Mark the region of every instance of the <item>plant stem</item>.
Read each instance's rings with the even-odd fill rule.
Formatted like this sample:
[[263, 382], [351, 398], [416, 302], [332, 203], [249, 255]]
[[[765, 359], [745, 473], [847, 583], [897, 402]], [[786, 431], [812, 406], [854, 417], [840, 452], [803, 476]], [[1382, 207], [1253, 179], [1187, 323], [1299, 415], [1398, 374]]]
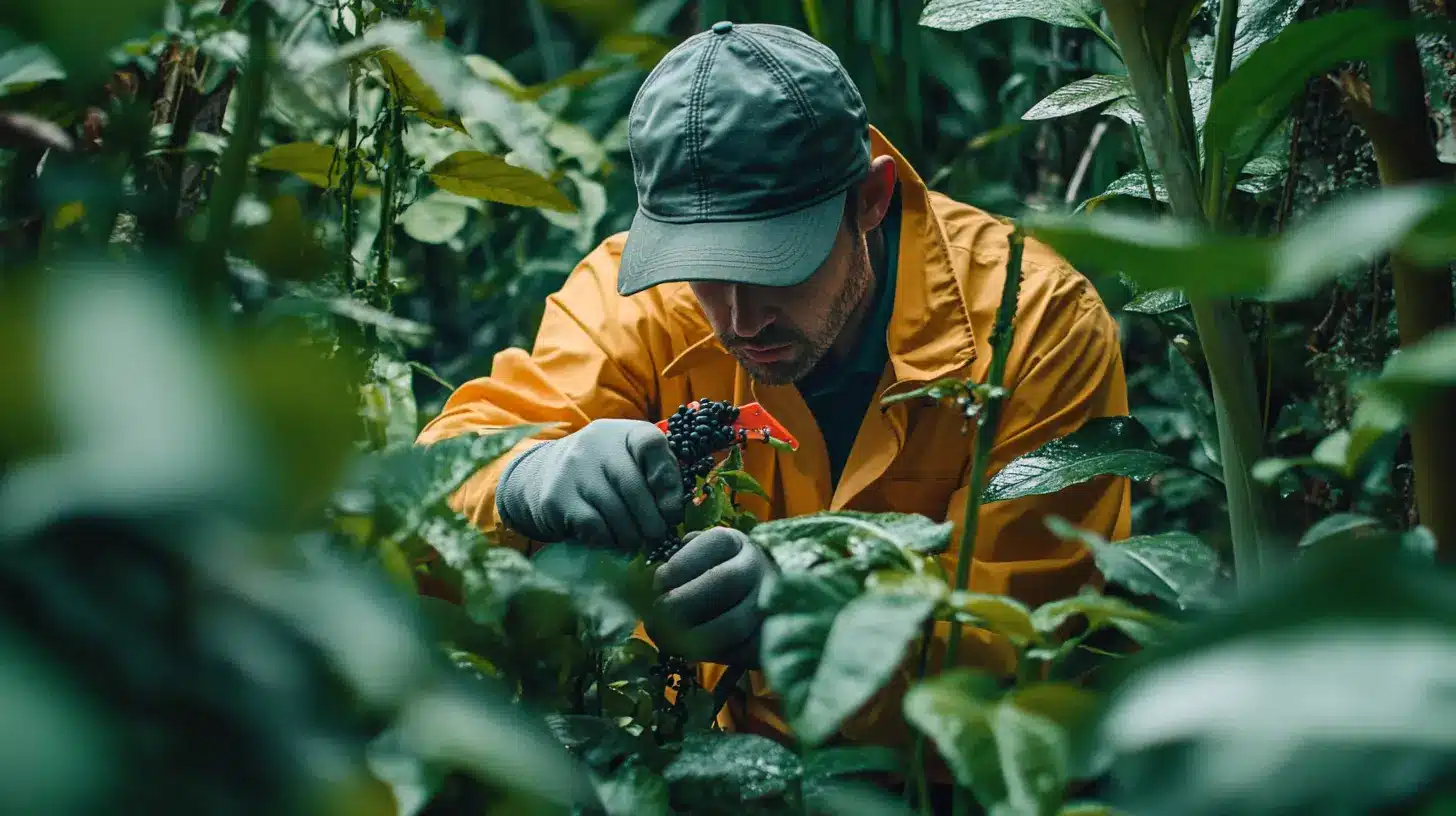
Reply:
[[248, 176], [248, 162], [260, 133], [269, 66], [269, 5], [256, 1], [248, 7], [249, 37], [250, 48], [246, 67], [239, 84], [238, 95], [239, 110], [229, 142], [221, 161], [208, 216], [206, 233], [199, 255], [199, 262], [194, 282], [200, 292], [213, 291], [216, 282], [225, 278], [226, 258], [225, 253], [230, 241], [235, 209]]
[[[1250, 469], [1262, 453], [1264, 437], [1258, 407], [1257, 384], [1252, 354], [1231, 300], [1189, 297], [1195, 321], [1208, 364], [1215, 410], [1220, 431], [1220, 449], [1236, 569], [1240, 585], [1246, 587], [1260, 579], [1266, 535], [1272, 529], [1266, 500], [1250, 476]], [[1115, 35], [1123, 46], [1124, 60], [1144, 118], [1175, 216], [1189, 222], [1203, 222], [1206, 218], [1197, 167], [1196, 143], [1191, 151], [1171, 113], [1165, 85], [1170, 76], [1184, 76], [1186, 96], [1186, 72], [1155, 64], [1143, 38], [1141, 8], [1128, 0], [1102, 0]], [[1181, 58], [1181, 44], [1171, 50], [1175, 62]]]
[[[1424, 79], [1415, 41], [1408, 38], [1398, 42], [1381, 58], [1370, 60], [1372, 110], [1362, 121], [1372, 140], [1382, 183], [1387, 186], [1445, 180], [1446, 174], [1429, 136]], [[1446, 388], [1412, 414], [1409, 424], [1414, 472], [1415, 499], [1421, 523], [1431, 530], [1437, 541], [1437, 557], [1445, 563], [1456, 559], [1456, 441], [1456, 390]], [[1456, 309], [1448, 267], [1422, 268], [1397, 255], [1391, 258], [1400, 345], [1406, 349], [1439, 328], [1456, 322]], [[1378, 0], [1377, 7], [1395, 20], [1410, 19], [1408, 0]]]
[[[957, 554], [956, 591], [964, 591], [968, 588], [971, 565], [974, 560], [981, 496], [988, 476], [987, 472], [1004, 395], [1000, 393], [1014, 331], [1014, 319], [1020, 283], [1024, 236], [1018, 227], [1013, 229], [1009, 239], [1010, 249], [1002, 295], [990, 341], [993, 352], [986, 383], [992, 390], [986, 397], [977, 427], [960, 540]], [[960, 619], [952, 619], [944, 662], [945, 667], [954, 667], [962, 631]]]
[[[354, 195], [360, 161], [358, 116], [359, 112], [358, 87], [358, 72], [351, 62], [348, 71], [348, 111], [349, 121], [346, 140], [345, 171], [341, 186], [343, 217], [342, 225], [345, 263], [345, 279], [350, 287], [354, 285], [356, 274], [353, 252], [358, 236], [358, 212], [354, 200]], [[356, 19], [361, 19], [362, 15], [357, 13], [356, 3]]]
[[1133, 138], [1133, 143], [1141, 171], [1145, 180], [1150, 201], [1155, 205], [1159, 203], [1155, 184], [1152, 173], [1142, 141], [1141, 131], [1135, 125], [1129, 124]]
[[[1216, 36], [1211, 92], [1216, 93], [1226, 80], [1232, 69], [1232, 60], [1237, 31], [1239, 0], [1222, 0]], [[1206, 164], [1204, 179], [1208, 222], [1216, 229], [1221, 226], [1228, 193], [1224, 177], [1225, 171], [1225, 157], [1222, 150], [1208, 149], [1205, 156]]]
[[382, 151], [388, 153], [382, 194], [380, 223], [377, 244], [377, 270], [375, 278], [372, 282], [374, 289], [382, 295], [386, 287], [393, 248], [393, 236], [397, 214], [398, 182], [404, 171], [406, 162], [402, 142], [402, 134], [404, 123], [403, 107], [396, 93], [398, 89], [392, 88], [388, 111]]

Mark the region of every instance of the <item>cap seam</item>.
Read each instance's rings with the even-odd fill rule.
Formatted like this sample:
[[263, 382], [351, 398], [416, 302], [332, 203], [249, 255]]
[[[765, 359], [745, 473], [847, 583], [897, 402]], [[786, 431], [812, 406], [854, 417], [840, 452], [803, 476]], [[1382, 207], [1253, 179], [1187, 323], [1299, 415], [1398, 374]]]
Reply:
[[708, 84], [707, 77], [722, 38], [714, 38], [709, 41], [705, 54], [699, 62], [694, 78], [694, 86], [690, 91], [688, 133], [689, 149], [692, 161], [694, 183], [696, 187], [697, 209], [700, 217], [707, 214], [709, 197], [702, 169], [702, 153], [703, 145], [700, 131], [701, 127], [703, 102]]
[[808, 119], [811, 126], [817, 125], [818, 119], [802, 89], [796, 84], [788, 70], [762, 44], [757, 42], [751, 37], [744, 37], [745, 40], [785, 88], [802, 115]]

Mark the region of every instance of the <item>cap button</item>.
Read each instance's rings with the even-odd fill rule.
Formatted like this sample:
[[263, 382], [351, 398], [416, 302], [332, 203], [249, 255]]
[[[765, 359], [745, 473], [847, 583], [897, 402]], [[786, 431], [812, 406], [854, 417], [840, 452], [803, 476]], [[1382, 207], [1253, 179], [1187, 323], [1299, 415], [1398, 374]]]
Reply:
[[716, 23], [712, 27], [712, 31], [717, 34], [723, 35], [732, 31], [735, 25], [730, 21], [721, 21]]

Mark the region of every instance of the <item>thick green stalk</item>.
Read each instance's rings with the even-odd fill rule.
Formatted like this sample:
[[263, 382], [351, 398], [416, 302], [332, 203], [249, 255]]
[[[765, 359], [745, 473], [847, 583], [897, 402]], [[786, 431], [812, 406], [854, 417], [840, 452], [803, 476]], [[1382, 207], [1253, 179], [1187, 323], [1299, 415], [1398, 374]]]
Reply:
[[[1220, 448], [1237, 577], [1243, 587], [1260, 579], [1266, 538], [1272, 528], [1267, 502], [1250, 477], [1250, 469], [1263, 450], [1263, 433], [1258, 408], [1257, 389], [1253, 357], [1231, 300], [1189, 297], [1208, 367], [1220, 435]], [[1163, 174], [1174, 216], [1197, 223], [1206, 220], [1196, 154], [1189, 154], [1169, 103], [1166, 81], [1171, 71], [1153, 60], [1143, 39], [1141, 9], [1129, 0], [1103, 0], [1115, 36], [1122, 45], [1125, 63], [1149, 131], [1156, 159]], [[1180, 49], [1170, 49], [1177, 60]]]
[[[1387, 186], [1445, 180], [1448, 176], [1429, 136], [1424, 79], [1415, 40], [1398, 41], [1382, 58], [1370, 60], [1372, 110], [1356, 116], [1372, 140], [1382, 183]], [[1415, 499], [1421, 523], [1432, 531], [1438, 543], [1437, 557], [1446, 564], [1456, 560], [1456, 422], [1456, 390], [1445, 389], [1413, 413], [1409, 423], [1414, 474]], [[1431, 332], [1456, 322], [1456, 309], [1448, 267], [1424, 268], [1396, 255], [1391, 260], [1400, 344], [1403, 349], [1424, 340]], [[1393, 18], [1404, 20], [1411, 16], [1406, 0], [1376, 0], [1377, 8]]]

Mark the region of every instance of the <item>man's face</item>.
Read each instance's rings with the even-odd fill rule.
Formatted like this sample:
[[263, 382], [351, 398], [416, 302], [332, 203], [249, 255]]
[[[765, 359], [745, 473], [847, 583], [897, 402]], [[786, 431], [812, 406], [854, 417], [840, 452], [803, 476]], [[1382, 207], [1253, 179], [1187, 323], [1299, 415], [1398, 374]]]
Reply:
[[835, 244], [825, 262], [808, 278], [794, 287], [767, 287], [715, 282], [694, 282], [691, 286], [720, 341], [752, 377], [763, 384], [780, 385], [795, 382], [809, 372], [832, 348], [848, 324], [861, 313], [874, 279], [863, 232], [858, 234], [842, 222]]

